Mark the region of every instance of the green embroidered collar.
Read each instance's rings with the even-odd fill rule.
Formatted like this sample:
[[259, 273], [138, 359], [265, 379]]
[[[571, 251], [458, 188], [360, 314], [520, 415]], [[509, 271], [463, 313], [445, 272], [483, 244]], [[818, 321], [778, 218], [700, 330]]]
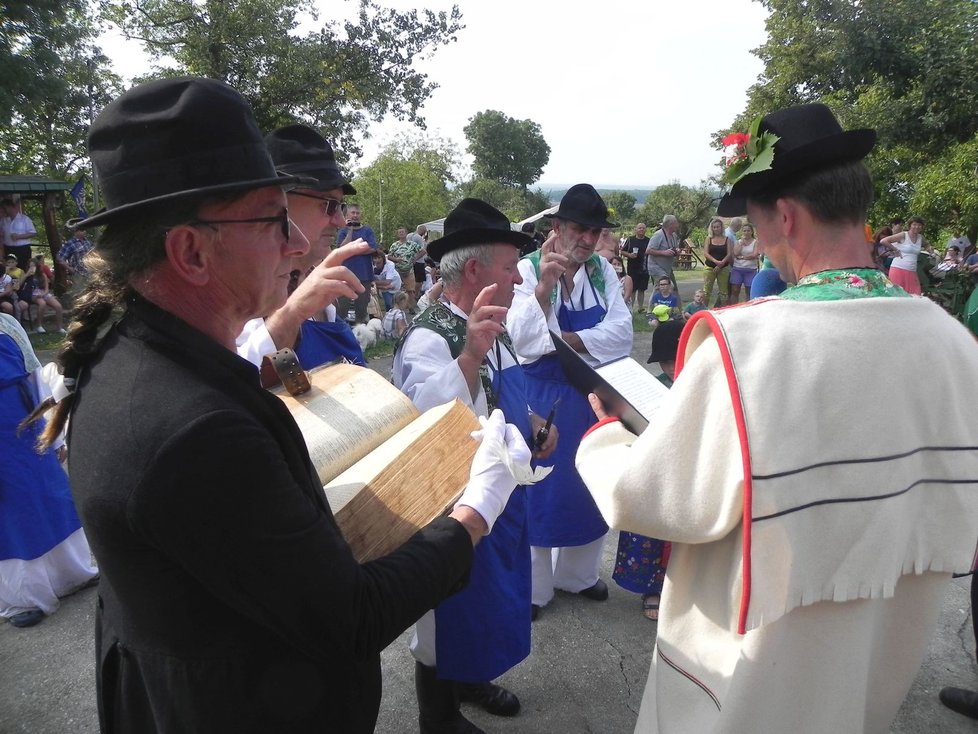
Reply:
[[899, 297], [910, 296], [905, 291], [892, 283], [880, 271], [869, 268], [849, 268], [847, 269], [831, 269], [808, 274], [799, 279], [797, 283], [783, 292], [780, 297], [787, 300], [812, 301], [839, 300], [870, 297]]

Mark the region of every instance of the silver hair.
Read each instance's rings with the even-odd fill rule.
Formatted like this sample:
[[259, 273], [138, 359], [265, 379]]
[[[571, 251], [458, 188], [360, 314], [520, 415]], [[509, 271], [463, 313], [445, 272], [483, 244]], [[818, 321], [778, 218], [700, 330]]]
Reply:
[[741, 217], [734, 217], [730, 222], [730, 227], [735, 233], [739, 231], [743, 225], [744, 221]]
[[664, 226], [668, 224], [678, 223], [678, 219], [675, 215], [669, 214], [665, 214], [662, 219], [661, 225]]
[[484, 266], [491, 266], [493, 262], [493, 255], [496, 245], [492, 244], [478, 244], [464, 246], [450, 251], [443, 255], [439, 264], [441, 278], [446, 286], [459, 286], [462, 281], [462, 275], [466, 262], [470, 259], [474, 258]]

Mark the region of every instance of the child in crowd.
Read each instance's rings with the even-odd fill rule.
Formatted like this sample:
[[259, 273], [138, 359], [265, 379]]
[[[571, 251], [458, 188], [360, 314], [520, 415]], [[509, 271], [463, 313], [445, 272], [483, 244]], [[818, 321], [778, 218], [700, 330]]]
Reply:
[[50, 309], [54, 312], [55, 326], [58, 333], [65, 334], [66, 332], [63, 326], [63, 306], [50, 290], [53, 275], [49, 267], [45, 264], [43, 255], [38, 255], [32, 259], [31, 264], [27, 272], [33, 277], [33, 283], [31, 295], [31, 299], [37, 307], [37, 333], [45, 333], [43, 322], [46, 309]]
[[409, 304], [409, 297], [406, 292], [400, 291], [394, 297], [393, 308], [386, 312], [383, 319], [382, 326], [385, 338], [395, 340], [399, 339], [407, 327], [407, 322], [405, 311]]
[[688, 320], [691, 316], [699, 311], [704, 310], [708, 308], [705, 302], [705, 292], [702, 288], [695, 291], [693, 301], [686, 306], [683, 311], [683, 316], [684, 320]]
[[680, 300], [678, 294], [672, 292], [672, 281], [667, 275], [659, 278], [657, 285], [657, 290], [652, 294], [650, 305], [650, 310], [659, 305], [665, 305], [669, 307], [672, 319], [682, 318], [682, 313], [680, 307]]

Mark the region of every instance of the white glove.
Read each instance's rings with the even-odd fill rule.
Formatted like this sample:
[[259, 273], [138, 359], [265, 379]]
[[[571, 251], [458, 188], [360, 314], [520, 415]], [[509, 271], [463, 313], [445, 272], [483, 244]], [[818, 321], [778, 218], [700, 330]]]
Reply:
[[517, 483], [508, 464], [529, 465], [531, 453], [525, 441], [514, 426], [506, 423], [501, 410], [493, 410], [489, 418], [480, 418], [482, 429], [473, 433], [473, 437], [482, 440], [473, 460], [468, 484], [457, 504], [468, 506], [480, 514], [487, 524], [489, 533], [498, 517], [504, 510]]

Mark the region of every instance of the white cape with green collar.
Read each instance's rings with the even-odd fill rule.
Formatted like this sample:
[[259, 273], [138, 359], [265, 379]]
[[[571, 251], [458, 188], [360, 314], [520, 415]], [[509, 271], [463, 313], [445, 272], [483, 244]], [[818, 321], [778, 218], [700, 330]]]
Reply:
[[967, 390], [978, 370], [978, 346], [968, 332], [929, 301], [917, 298], [873, 298], [847, 301], [797, 302], [772, 299], [693, 317], [680, 345], [680, 375], [648, 431], [636, 438], [617, 423], [604, 424], [584, 437], [577, 466], [610, 526], [674, 541], [662, 601], [655, 656], [636, 732], [886, 732], [911, 683], [936, 620], [949, 573], [973, 568], [978, 540], [978, 440]]

